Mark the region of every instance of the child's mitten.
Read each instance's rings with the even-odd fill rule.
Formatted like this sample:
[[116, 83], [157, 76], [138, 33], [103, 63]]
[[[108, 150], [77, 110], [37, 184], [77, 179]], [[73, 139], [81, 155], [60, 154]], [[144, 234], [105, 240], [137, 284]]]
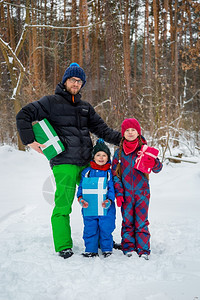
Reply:
[[155, 163], [155, 159], [152, 157], [147, 156], [147, 157], [144, 158], [143, 163], [146, 168], [151, 168], [152, 169], [154, 167]]
[[84, 208], [87, 208], [89, 204], [87, 204], [89, 203], [85, 201], [82, 197], [81, 195], [78, 199], [79, 204]]
[[120, 207], [121, 207], [123, 202], [124, 202], [124, 200], [123, 196], [120, 196], [116, 197], [117, 202], [117, 206]]
[[108, 209], [109, 208], [111, 204], [111, 200], [107, 199], [102, 202], [102, 207], [106, 209]]

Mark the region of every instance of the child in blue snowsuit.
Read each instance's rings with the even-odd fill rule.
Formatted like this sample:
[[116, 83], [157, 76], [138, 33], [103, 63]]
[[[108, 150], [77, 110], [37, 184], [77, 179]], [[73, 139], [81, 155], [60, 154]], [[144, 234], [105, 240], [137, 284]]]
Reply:
[[82, 171], [80, 184], [78, 189], [77, 196], [79, 202], [83, 209], [89, 209], [89, 205], [87, 201], [83, 197], [83, 186], [82, 188], [83, 179], [87, 177], [93, 178], [97, 177], [99, 178], [103, 177], [107, 178], [107, 191], [106, 198], [101, 204], [103, 208], [107, 210], [107, 214], [105, 215], [84, 216], [83, 213], [84, 228], [83, 237], [85, 244], [85, 253], [81, 253], [85, 257], [91, 257], [98, 256], [98, 250], [99, 244], [102, 251], [103, 256], [106, 257], [110, 256], [112, 254], [113, 244], [113, 240], [112, 233], [115, 228], [115, 221], [116, 213], [114, 199], [115, 201], [115, 196], [113, 180], [112, 175], [110, 168], [111, 165], [110, 160], [110, 151], [104, 142], [103, 139], [99, 139], [93, 149], [92, 158], [94, 159], [90, 162], [90, 166]]

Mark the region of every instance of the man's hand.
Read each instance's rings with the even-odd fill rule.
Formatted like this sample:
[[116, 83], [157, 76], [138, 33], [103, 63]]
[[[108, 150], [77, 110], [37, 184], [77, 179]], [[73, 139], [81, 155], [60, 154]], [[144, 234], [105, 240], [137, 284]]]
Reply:
[[43, 153], [41, 149], [41, 148], [45, 148], [46, 146], [35, 141], [33, 143], [26, 145], [30, 147], [39, 153], [43, 154]]

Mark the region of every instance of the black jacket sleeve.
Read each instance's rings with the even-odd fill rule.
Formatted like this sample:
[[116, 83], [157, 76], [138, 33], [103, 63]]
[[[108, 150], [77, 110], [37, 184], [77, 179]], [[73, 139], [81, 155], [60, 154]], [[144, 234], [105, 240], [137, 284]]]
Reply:
[[39, 100], [29, 104], [22, 108], [19, 112], [16, 117], [17, 128], [19, 132], [19, 134], [23, 144], [26, 145], [31, 143], [35, 141], [34, 134], [32, 128], [32, 122], [41, 120], [48, 117], [50, 114], [50, 105], [49, 100], [47, 96], [45, 96]]
[[110, 128], [108, 126], [99, 115], [95, 112], [94, 108], [90, 105], [90, 111], [89, 124], [89, 128], [90, 132], [96, 135], [97, 137], [102, 138], [107, 142], [115, 145], [119, 145], [121, 138], [121, 133]]

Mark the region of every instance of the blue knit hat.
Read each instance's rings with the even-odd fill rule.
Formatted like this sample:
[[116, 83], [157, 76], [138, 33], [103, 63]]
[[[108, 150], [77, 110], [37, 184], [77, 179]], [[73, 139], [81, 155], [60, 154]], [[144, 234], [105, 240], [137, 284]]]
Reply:
[[76, 63], [71, 63], [69, 67], [66, 70], [62, 79], [62, 83], [64, 84], [68, 78], [75, 77], [79, 78], [83, 81], [82, 88], [85, 85], [86, 81], [86, 76], [84, 70]]

